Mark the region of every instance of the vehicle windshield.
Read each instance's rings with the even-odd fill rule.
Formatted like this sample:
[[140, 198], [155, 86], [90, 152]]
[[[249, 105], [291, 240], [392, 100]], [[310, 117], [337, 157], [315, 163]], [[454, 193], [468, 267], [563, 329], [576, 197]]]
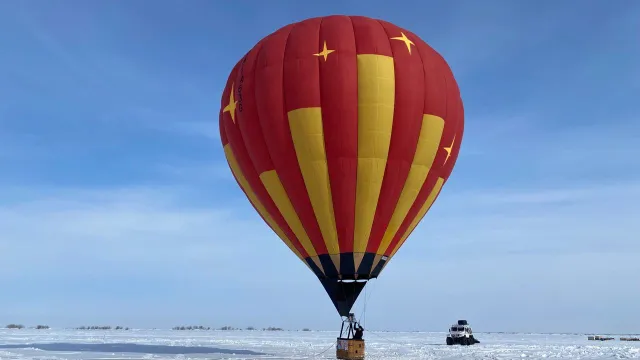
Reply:
[[463, 331], [465, 330], [464, 327], [457, 327], [453, 326], [455, 327], [451, 327], [451, 331], [453, 332], [458, 331]]

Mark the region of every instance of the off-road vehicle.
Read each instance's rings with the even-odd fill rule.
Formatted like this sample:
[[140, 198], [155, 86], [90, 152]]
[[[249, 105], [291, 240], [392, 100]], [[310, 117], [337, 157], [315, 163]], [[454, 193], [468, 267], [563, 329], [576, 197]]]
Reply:
[[471, 328], [466, 320], [458, 320], [457, 324], [453, 324], [449, 329], [449, 334], [446, 339], [446, 344], [449, 345], [459, 344], [462, 345], [472, 345], [480, 342], [474, 338], [473, 333]]

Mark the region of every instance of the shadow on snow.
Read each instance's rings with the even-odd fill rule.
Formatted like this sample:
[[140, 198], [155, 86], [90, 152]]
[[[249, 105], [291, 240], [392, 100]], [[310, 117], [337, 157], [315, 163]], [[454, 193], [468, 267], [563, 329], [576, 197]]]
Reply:
[[246, 350], [239, 350], [218, 348], [201, 346], [180, 346], [158, 345], [133, 344], [123, 343], [99, 343], [93, 344], [81, 343], [31, 343], [29, 344], [0, 344], [0, 349], [14, 349], [33, 348], [45, 351], [66, 351], [89, 352], [134, 353], [139, 353], [163, 355], [172, 354], [226, 354], [249, 355], [265, 355], [267, 354]]

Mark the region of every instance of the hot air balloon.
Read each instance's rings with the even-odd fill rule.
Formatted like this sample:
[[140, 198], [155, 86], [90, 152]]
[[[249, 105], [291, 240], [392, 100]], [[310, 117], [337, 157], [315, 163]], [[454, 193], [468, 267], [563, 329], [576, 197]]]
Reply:
[[221, 138], [228, 163], [238, 184], [260, 216], [301, 261], [318, 277], [341, 317], [349, 317], [351, 309], [367, 281], [377, 277], [410, 235], [438, 197], [456, 162], [462, 140], [464, 120], [463, 105], [456, 80], [444, 58], [412, 32], [385, 21], [359, 16], [336, 15], [309, 19], [285, 26], [262, 39], [239, 60], [230, 73], [222, 95], [219, 119]]

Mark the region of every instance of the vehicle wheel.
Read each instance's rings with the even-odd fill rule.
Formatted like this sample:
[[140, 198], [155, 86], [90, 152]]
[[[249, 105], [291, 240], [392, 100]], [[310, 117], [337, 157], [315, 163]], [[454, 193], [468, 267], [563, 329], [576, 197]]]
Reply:
[[449, 345], [453, 345], [453, 339], [449, 337], [447, 337], [446, 340], [446, 344]]

